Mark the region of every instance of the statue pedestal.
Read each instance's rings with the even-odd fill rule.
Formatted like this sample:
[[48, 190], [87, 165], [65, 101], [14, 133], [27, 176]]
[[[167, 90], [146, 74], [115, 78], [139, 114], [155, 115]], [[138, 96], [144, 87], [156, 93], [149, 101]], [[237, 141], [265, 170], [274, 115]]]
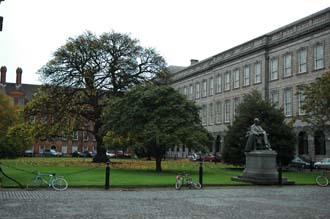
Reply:
[[[276, 159], [277, 153], [272, 150], [256, 150], [246, 154], [246, 166], [242, 176], [234, 177], [233, 176], [232, 180], [237, 181], [246, 182], [254, 184], [265, 185], [273, 185], [279, 183], [279, 175], [277, 169]], [[290, 181], [289, 182], [286, 178], [282, 178], [282, 184], [294, 184], [294, 182]]]

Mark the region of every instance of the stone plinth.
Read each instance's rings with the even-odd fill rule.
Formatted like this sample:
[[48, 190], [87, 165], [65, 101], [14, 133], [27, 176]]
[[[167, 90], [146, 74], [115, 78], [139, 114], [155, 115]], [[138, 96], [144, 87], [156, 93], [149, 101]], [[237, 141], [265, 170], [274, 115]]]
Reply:
[[[279, 174], [277, 170], [277, 166], [276, 159], [277, 153], [272, 150], [258, 150], [246, 153], [246, 166], [242, 176], [234, 177], [231, 180], [245, 182], [256, 184], [265, 185], [269, 185], [278, 184], [279, 180]], [[294, 184], [294, 182], [291, 182], [284, 178], [282, 178], [282, 184]]]

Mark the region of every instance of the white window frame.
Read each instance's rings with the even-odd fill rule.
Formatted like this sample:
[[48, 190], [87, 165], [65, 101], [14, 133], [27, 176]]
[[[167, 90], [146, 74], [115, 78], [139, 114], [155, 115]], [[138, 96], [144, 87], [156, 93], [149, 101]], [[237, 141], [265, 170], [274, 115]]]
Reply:
[[292, 88], [285, 88], [283, 94], [283, 105], [284, 113], [285, 117], [290, 117], [294, 114], [291, 113], [293, 112], [292, 107]]
[[273, 57], [270, 62], [270, 79], [271, 81], [276, 80], [278, 80], [278, 59], [277, 57]]
[[220, 101], [216, 102], [216, 110], [215, 108], [216, 112], [216, 124], [220, 124], [222, 121], [222, 103], [223, 102]]
[[233, 108], [233, 112], [234, 118], [237, 114], [237, 110], [240, 103], [240, 99], [241, 98], [238, 97], [234, 98]]
[[314, 48], [314, 70], [323, 69], [324, 67], [324, 46], [321, 44], [317, 44]]
[[229, 91], [231, 88], [231, 75], [230, 71], [227, 71], [225, 74], [225, 91]]
[[203, 80], [202, 83], [202, 97], [206, 97], [207, 95], [207, 80]]
[[214, 108], [213, 103], [210, 103], [209, 105], [208, 114], [209, 112], [208, 119], [209, 119], [208, 123], [209, 125], [213, 125], [214, 123]]
[[231, 106], [231, 102], [228, 98], [226, 101], [225, 99], [224, 110], [224, 122], [226, 123], [230, 123], [231, 109], [230, 110]]
[[250, 67], [249, 65], [245, 65], [243, 68], [243, 86], [249, 86], [250, 84]]
[[307, 49], [305, 48], [303, 48], [298, 51], [298, 73], [303, 73], [307, 72]]
[[184, 86], [183, 91], [183, 95], [187, 97], [188, 97], [188, 90], [187, 86]]
[[78, 140], [79, 138], [79, 132], [77, 131], [73, 131], [72, 138], [74, 140]]
[[220, 74], [218, 74], [216, 78], [216, 93], [221, 93], [222, 91], [222, 75]]
[[279, 108], [279, 91], [277, 90], [272, 90], [270, 93], [270, 102], [277, 108]]
[[209, 80], [209, 94], [210, 96], [214, 95], [214, 80], [212, 76]]
[[254, 83], [256, 83], [254, 84], [261, 83], [261, 62], [257, 62], [256, 64], [255, 62], [254, 69]]
[[283, 77], [288, 77], [292, 76], [292, 57], [291, 53], [288, 53], [283, 56]]
[[200, 97], [200, 82], [196, 82], [198, 83], [195, 83], [195, 91], [196, 89], [195, 95], [195, 99], [199, 99]]
[[239, 69], [235, 69], [233, 72], [233, 88], [236, 89], [240, 87], [240, 73]]
[[190, 84], [189, 87], [189, 99], [192, 100], [193, 98], [193, 84]]
[[202, 105], [202, 109], [201, 107], [202, 113], [202, 125], [205, 125], [203, 126], [207, 125], [207, 105]]
[[89, 140], [88, 133], [87, 131], [83, 131], [83, 139], [84, 141], [88, 141]]

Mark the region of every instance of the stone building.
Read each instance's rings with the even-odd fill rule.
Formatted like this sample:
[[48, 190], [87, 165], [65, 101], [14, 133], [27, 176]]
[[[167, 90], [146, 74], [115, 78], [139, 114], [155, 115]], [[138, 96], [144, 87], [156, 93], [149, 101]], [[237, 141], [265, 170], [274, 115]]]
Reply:
[[[46, 149], [54, 149], [63, 153], [64, 154], [70, 154], [76, 151], [89, 151], [93, 152], [96, 151], [96, 142], [93, 136], [89, 133], [85, 131], [76, 131], [72, 133], [72, 136], [64, 136], [52, 139], [41, 139], [33, 143], [30, 147], [35, 155], [41, 153]], [[5, 66], [2, 66], [0, 72], [1, 70], [0, 85], [0, 92], [3, 92], [12, 98], [13, 104], [20, 106], [24, 106], [33, 96], [37, 90], [41, 86], [39, 85], [22, 84], [22, 74], [23, 72], [21, 68], [16, 68], [16, 83], [11, 83], [6, 81], [7, 69]], [[37, 118], [32, 118], [37, 122], [46, 122], [51, 118], [46, 118], [41, 115]]]
[[[310, 129], [308, 125], [299, 120], [304, 114], [300, 107], [304, 100], [303, 94], [299, 93], [298, 86], [312, 82], [326, 72], [330, 72], [330, 7], [261, 36], [201, 61], [191, 59], [191, 65], [185, 68], [171, 73], [171, 85], [192, 100], [201, 107], [201, 119], [203, 124], [215, 137], [216, 141], [212, 151], [220, 154], [226, 128], [233, 120], [238, 105], [242, 99], [243, 95], [255, 89], [261, 92], [264, 99], [283, 107], [285, 116], [288, 122], [294, 117], [298, 117], [298, 121], [294, 123], [297, 139], [296, 153], [310, 156], [314, 160], [319, 160], [324, 157], [330, 157], [330, 137], [321, 130], [317, 131]], [[174, 153], [170, 151], [169, 154], [180, 154], [183, 156], [189, 153], [188, 149], [177, 148]]]

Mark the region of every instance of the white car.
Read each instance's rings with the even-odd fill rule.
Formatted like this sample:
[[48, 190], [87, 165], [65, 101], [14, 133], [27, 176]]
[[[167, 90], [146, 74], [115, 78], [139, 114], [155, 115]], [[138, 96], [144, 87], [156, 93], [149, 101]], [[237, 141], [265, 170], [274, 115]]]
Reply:
[[314, 167], [317, 168], [330, 168], [330, 158], [325, 158], [321, 160], [322, 161], [316, 162], [314, 163]]
[[106, 156], [109, 158], [113, 158], [117, 156], [115, 154], [110, 152], [106, 152]]

